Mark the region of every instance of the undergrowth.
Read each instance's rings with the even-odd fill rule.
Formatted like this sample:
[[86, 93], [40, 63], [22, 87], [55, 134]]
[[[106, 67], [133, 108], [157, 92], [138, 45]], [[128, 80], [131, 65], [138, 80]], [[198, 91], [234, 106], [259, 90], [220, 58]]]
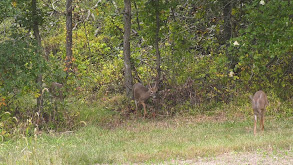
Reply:
[[[0, 146], [0, 163], [5, 164], [20, 164], [24, 163], [31, 164], [80, 164], [145, 162], [150, 163], [156, 163], [173, 159], [187, 159], [199, 156], [210, 156], [233, 151], [254, 151], [259, 149], [268, 150], [291, 149], [293, 142], [292, 131], [292, 110], [290, 102], [281, 103], [278, 99], [271, 97], [268, 98], [270, 103], [267, 109], [265, 121], [265, 132], [259, 132], [257, 136], [253, 136], [253, 121], [251, 103], [246, 95], [240, 97], [227, 104], [225, 103], [215, 103], [196, 105], [191, 105], [187, 103], [183, 106], [177, 106], [182, 109], [174, 109], [174, 114], [167, 114], [162, 110], [156, 110], [157, 115], [154, 118], [149, 111], [148, 116], [145, 120], [142, 114], [142, 106], [137, 113], [134, 113], [134, 103], [122, 95], [106, 96], [93, 100], [81, 99], [78, 101], [68, 100], [66, 104], [66, 109], [69, 113], [78, 116], [74, 120], [74, 124], [70, 124], [72, 129], [61, 131], [50, 130], [46, 131], [37, 131], [32, 124], [31, 134], [23, 133], [19, 132], [2, 142]], [[150, 106], [151, 111], [155, 107]], [[151, 105], [152, 101], [147, 103]]]

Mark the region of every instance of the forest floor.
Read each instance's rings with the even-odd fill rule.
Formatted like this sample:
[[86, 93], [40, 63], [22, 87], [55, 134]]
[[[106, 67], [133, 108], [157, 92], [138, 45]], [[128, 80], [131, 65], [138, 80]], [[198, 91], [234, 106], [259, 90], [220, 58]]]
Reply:
[[115, 122], [108, 126], [88, 125], [73, 132], [53, 133], [45, 133], [31, 137], [23, 137], [0, 143], [0, 164], [293, 164], [293, 118], [278, 118], [271, 116], [266, 117], [265, 124], [265, 132], [259, 132], [255, 137], [253, 134], [253, 121], [251, 116], [247, 117], [241, 115], [230, 117], [228, 114], [220, 113], [212, 116], [201, 115], [193, 116], [179, 116], [170, 118], [150, 119], [135, 118], [124, 121]]

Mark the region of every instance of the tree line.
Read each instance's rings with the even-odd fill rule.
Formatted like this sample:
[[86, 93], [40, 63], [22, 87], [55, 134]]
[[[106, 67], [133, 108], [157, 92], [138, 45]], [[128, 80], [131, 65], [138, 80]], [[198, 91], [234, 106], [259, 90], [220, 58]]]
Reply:
[[68, 100], [73, 97], [79, 100], [89, 100], [109, 94], [114, 95], [123, 93], [132, 98], [132, 85], [137, 82], [158, 84], [162, 108], [168, 113], [172, 108], [183, 104], [195, 106], [215, 102], [229, 103], [238, 96], [250, 92], [252, 93], [260, 89], [273, 93], [284, 102], [292, 97], [292, 57], [293, 14], [291, 1], [272, 0], [268, 1], [262, 0], [147, 0], [36, 0], [8, 0], [0, 2], [0, 92], [0, 121], [7, 123], [16, 123], [14, 117], [23, 119], [34, 118], [37, 122], [36, 114], [42, 114], [42, 122], [64, 121], [64, 114], [67, 110], [59, 111], [67, 105], [50, 99], [50, 94], [43, 89], [59, 88], [54, 83], [61, 84], [64, 97]]

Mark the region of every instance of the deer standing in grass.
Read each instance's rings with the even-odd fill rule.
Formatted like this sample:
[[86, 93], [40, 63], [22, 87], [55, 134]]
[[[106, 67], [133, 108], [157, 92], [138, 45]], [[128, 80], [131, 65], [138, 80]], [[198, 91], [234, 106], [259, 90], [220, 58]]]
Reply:
[[146, 103], [145, 105], [146, 100], [150, 98], [151, 97], [155, 98], [156, 97], [156, 93], [158, 89], [156, 83], [152, 88], [149, 83], [148, 89], [140, 83], [137, 83], [133, 85], [133, 90], [134, 98], [136, 107], [136, 111], [137, 113], [138, 105], [139, 103], [143, 105], [144, 111], [144, 118], [145, 118], [147, 113], [146, 110]]
[[252, 101], [252, 105], [254, 112], [254, 135], [256, 135], [256, 131], [257, 117], [261, 118], [260, 119], [260, 128], [263, 132], [264, 128], [264, 117], [265, 109], [268, 104], [267, 96], [264, 92], [260, 90], [255, 93], [254, 96], [250, 96], [250, 98]]

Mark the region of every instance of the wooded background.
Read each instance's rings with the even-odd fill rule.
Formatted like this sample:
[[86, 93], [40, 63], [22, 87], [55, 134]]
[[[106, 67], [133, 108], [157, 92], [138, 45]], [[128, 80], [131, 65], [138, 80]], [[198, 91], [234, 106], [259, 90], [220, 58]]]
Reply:
[[[131, 98], [133, 94], [131, 90], [133, 83], [141, 82], [145, 85], [157, 82], [159, 86], [159, 104], [149, 107], [161, 114], [170, 115], [185, 109], [211, 105], [227, 104], [238, 98], [262, 89], [281, 102], [289, 102], [292, 97], [293, 49], [293, 3], [289, 0], [123, 0], [6, 0], [0, 2], [0, 134], [9, 136], [17, 128], [25, 128], [24, 133], [32, 132], [35, 128], [42, 129], [56, 129], [70, 125], [65, 129], [72, 129], [75, 122], [79, 117], [79, 112], [72, 112], [68, 105], [74, 103], [91, 104], [100, 100], [119, 95], [125, 95]], [[128, 98], [123, 98], [118, 111], [130, 111], [134, 109], [134, 105]], [[284, 109], [282, 113], [292, 115], [292, 109]], [[52, 86], [53, 81], [61, 84], [61, 88]]]

